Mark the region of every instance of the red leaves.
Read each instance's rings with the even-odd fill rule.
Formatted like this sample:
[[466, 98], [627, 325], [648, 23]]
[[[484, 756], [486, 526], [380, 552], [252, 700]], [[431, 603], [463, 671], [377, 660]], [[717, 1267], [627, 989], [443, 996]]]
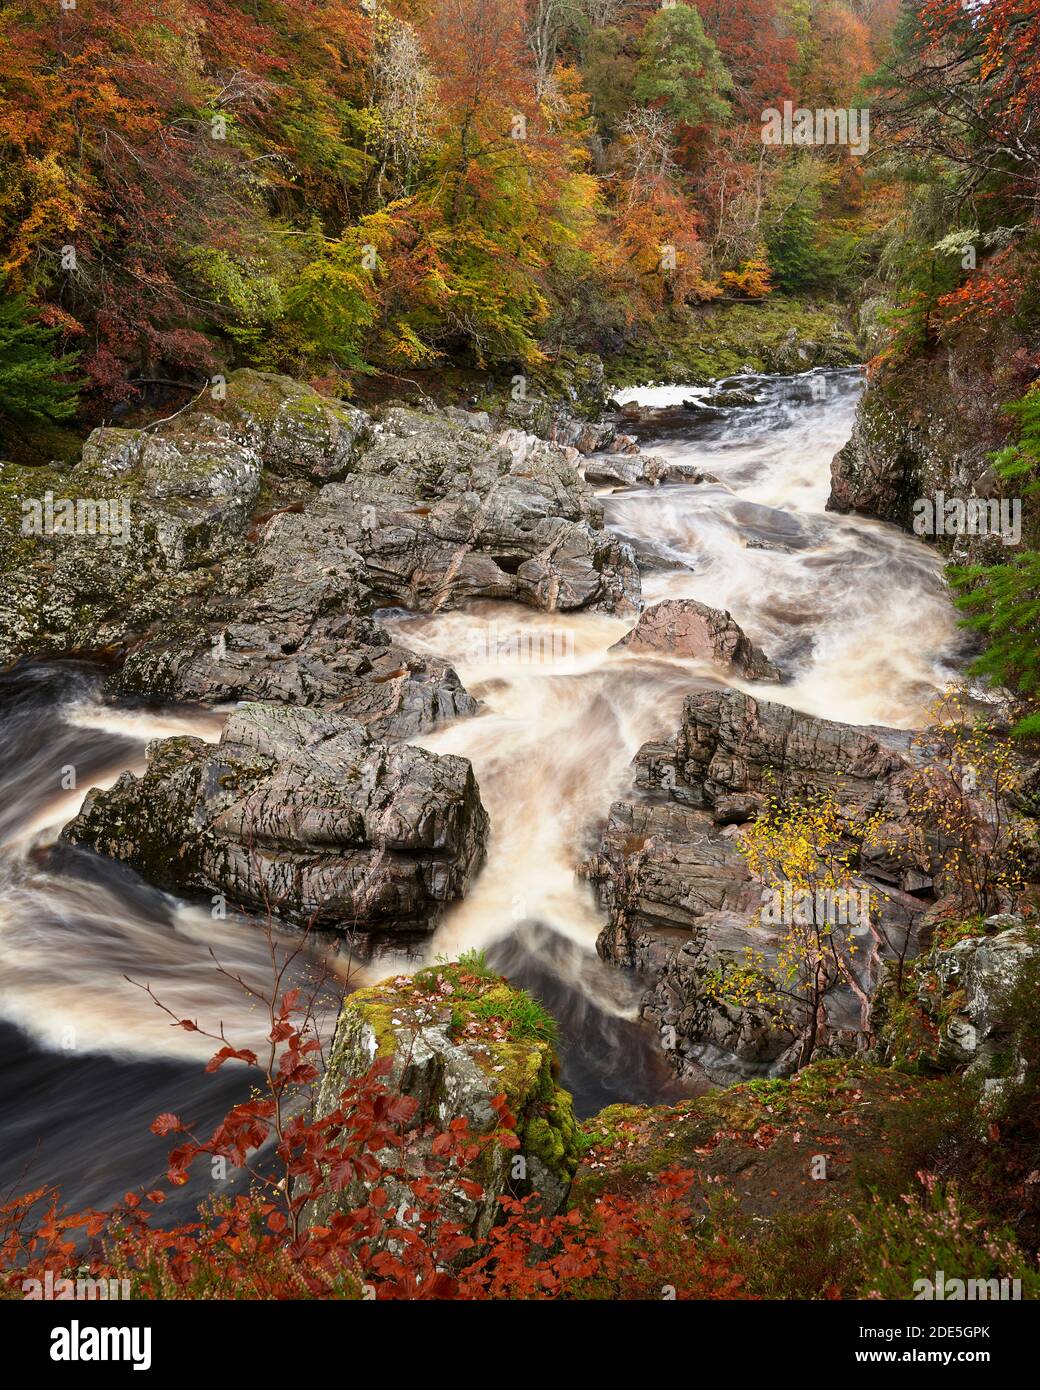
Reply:
[[170, 1112], [163, 1112], [153, 1121], [150, 1127], [154, 1134], [162, 1136], [176, 1132], [183, 1132], [184, 1127], [180, 1119]]
[[205, 1068], [206, 1072], [215, 1072], [228, 1060], [239, 1060], [255, 1067], [259, 1063], [256, 1054], [248, 1049], [235, 1049], [229, 1046], [224, 1046], [210, 1059]]
[[[78, 1254], [68, 1232], [84, 1227], [105, 1257], [94, 1262], [95, 1277], [131, 1277], [137, 1294], [147, 1297], [333, 1298], [357, 1293], [358, 1284], [370, 1285], [378, 1299], [659, 1297], [662, 1284], [675, 1285], [680, 1297], [732, 1296], [739, 1284], [726, 1259], [700, 1257], [690, 1225], [692, 1174], [666, 1173], [644, 1201], [604, 1196], [590, 1213], [575, 1210], [549, 1219], [538, 1214], [536, 1196], [500, 1198], [501, 1221], [477, 1243], [467, 1229], [475, 1204], [489, 1202], [494, 1193], [476, 1178], [478, 1160], [487, 1151], [520, 1149], [516, 1117], [503, 1093], [492, 1100], [495, 1123], [488, 1133], [474, 1134], [465, 1116], [455, 1116], [440, 1133], [423, 1120], [417, 1100], [391, 1089], [388, 1058], [345, 1086], [334, 1111], [316, 1120], [308, 1106], [318, 1044], [302, 1005], [271, 1005], [270, 1038], [275, 1047], [261, 1069], [267, 1089], [232, 1107], [207, 1138], [195, 1138], [178, 1115], [165, 1111], [152, 1122], [152, 1133], [182, 1137], [168, 1155], [167, 1180], [173, 1188], [184, 1187], [197, 1160], [240, 1170], [245, 1190], [202, 1207], [197, 1221], [159, 1230], [151, 1225], [165, 1191], [129, 1192], [115, 1211], [58, 1215], [56, 1194], [44, 1188], [0, 1209], [0, 1266], [23, 1277], [42, 1267], [64, 1269]], [[206, 1068], [212, 1073], [228, 1059], [257, 1063], [253, 1053], [227, 1043]], [[30, 1234], [22, 1230], [37, 1204], [49, 1204]], [[315, 1201], [321, 1204], [322, 1225], [307, 1225]]]

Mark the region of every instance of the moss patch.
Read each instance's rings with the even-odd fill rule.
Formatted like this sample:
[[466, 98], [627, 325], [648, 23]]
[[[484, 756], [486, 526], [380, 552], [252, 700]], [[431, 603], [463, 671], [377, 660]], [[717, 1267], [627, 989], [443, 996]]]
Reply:
[[[441, 1125], [453, 1117], [460, 1084], [464, 1087], [465, 1107], [489, 1112], [488, 1099], [501, 1094], [514, 1117], [520, 1155], [527, 1161], [527, 1176], [507, 1185], [518, 1195], [542, 1190], [548, 1177], [554, 1187], [568, 1187], [587, 1142], [574, 1116], [571, 1095], [557, 1085], [558, 1065], [554, 1053], [555, 1021], [527, 992], [516, 990], [487, 967], [482, 957], [471, 953], [458, 962], [433, 965], [412, 976], [396, 976], [347, 998], [328, 1070], [334, 1076], [359, 1070], [365, 1061], [380, 1057], [395, 1059], [401, 1072], [398, 1083], [408, 1091], [412, 1052], [417, 1038], [440, 1054], [435, 1068], [427, 1067], [422, 1084], [424, 1117]], [[475, 1176], [491, 1189], [494, 1169], [510, 1168], [513, 1150], [496, 1144], [482, 1155]], [[489, 1079], [475, 1088], [464, 1078], [474, 1063]]]
[[[586, 1204], [606, 1190], [640, 1194], [661, 1171], [673, 1165], [698, 1171], [705, 1191], [730, 1191], [746, 1216], [769, 1217], [778, 1212], [853, 1200], [860, 1190], [854, 1176], [859, 1157], [879, 1147], [884, 1137], [879, 1115], [883, 1105], [913, 1095], [916, 1083], [910, 1078], [859, 1059], [828, 1059], [815, 1063], [790, 1079], [748, 1082], [667, 1107], [612, 1106], [585, 1125], [591, 1145], [576, 1179], [577, 1199]], [[813, 1157], [823, 1155], [826, 1179], [813, 1178]]]
[[862, 361], [862, 352], [836, 304], [778, 296], [756, 303], [688, 308], [657, 320], [653, 331], [605, 363], [608, 381], [616, 387], [664, 382], [702, 385], [746, 371], [762, 373], [795, 372], [813, 367], [841, 367]]

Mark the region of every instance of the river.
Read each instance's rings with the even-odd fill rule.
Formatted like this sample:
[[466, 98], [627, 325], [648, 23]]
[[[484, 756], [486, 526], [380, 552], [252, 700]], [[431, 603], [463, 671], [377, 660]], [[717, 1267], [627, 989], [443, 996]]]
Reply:
[[[183, 733], [216, 740], [224, 717], [220, 710], [160, 710], [114, 704], [100, 697], [101, 672], [86, 664], [23, 665], [0, 676], [0, 1037], [6, 1062], [0, 1077], [0, 1190], [9, 1193], [56, 1181], [72, 1206], [103, 1205], [161, 1174], [167, 1143], [147, 1129], [157, 1112], [173, 1109], [203, 1130], [249, 1089], [244, 1067], [202, 1075], [213, 1044], [172, 1025], [141, 986], [147, 984], [172, 1010], [247, 1046], [263, 1037], [263, 1011], [228, 975], [261, 983], [271, 974], [267, 942], [253, 924], [155, 891], [126, 869], [56, 843], [89, 787], [142, 768], [148, 739]], [[597, 614], [548, 615], [514, 605], [485, 603], [438, 615], [384, 614], [384, 621], [409, 645], [450, 659], [483, 712], [417, 740], [425, 747], [471, 758], [493, 826], [488, 861], [467, 898], [448, 913], [430, 940], [372, 960], [357, 979], [478, 947], [513, 981], [537, 992], [562, 1025], [562, 1078], [585, 1115], [614, 1100], [658, 1102], [701, 1087], [696, 1078], [681, 1089], [666, 1070], [655, 1040], [637, 1020], [638, 986], [595, 956], [601, 913], [573, 869], [595, 846], [597, 825], [626, 786], [628, 765], [642, 742], [674, 731], [685, 693], [724, 678], [699, 663], [611, 650], [632, 622]], [[920, 726], [935, 695], [959, 670], [962, 642], [935, 552], [889, 525], [825, 512], [831, 457], [849, 436], [862, 378], [855, 371], [749, 381], [759, 403], [717, 418], [682, 408], [690, 388], [649, 388], [620, 396], [652, 408], [637, 429], [644, 451], [698, 467], [718, 481], [603, 492], [607, 524], [633, 543], [641, 559], [644, 601], [686, 597], [723, 607], [791, 678], [780, 688], [729, 683], [818, 716], [904, 728]], [[198, 1191], [188, 1187], [169, 1212], [185, 1215]]]

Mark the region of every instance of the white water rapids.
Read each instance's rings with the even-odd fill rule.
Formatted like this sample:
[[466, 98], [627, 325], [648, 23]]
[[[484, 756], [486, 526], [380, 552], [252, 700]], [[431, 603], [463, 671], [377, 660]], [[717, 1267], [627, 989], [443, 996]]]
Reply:
[[[157, 892], [123, 869], [80, 852], [51, 848], [88, 788], [143, 766], [146, 740], [179, 732], [219, 737], [219, 711], [141, 711], [102, 702], [95, 673], [61, 665], [21, 668], [0, 678], [0, 1028], [8, 1060], [0, 1086], [0, 1186], [23, 1187], [60, 1179], [73, 1202], [101, 1202], [161, 1170], [164, 1142], [146, 1134], [155, 1112], [187, 1106], [199, 1123], [217, 1117], [243, 1086], [242, 1070], [203, 1080], [198, 1063], [214, 1049], [207, 1041], [174, 1028], [133, 980], [148, 983], [175, 1010], [244, 1044], [258, 1042], [264, 1022], [255, 1002], [214, 969], [212, 953], [245, 980], [269, 977], [268, 946], [254, 926]], [[642, 742], [674, 732], [683, 697], [698, 683], [721, 681], [718, 672], [697, 663], [609, 650], [633, 622], [594, 614], [549, 615], [497, 602], [432, 616], [394, 613], [385, 620], [406, 644], [450, 659], [483, 713], [418, 739], [424, 747], [471, 758], [493, 827], [487, 863], [466, 899], [449, 912], [431, 940], [412, 950], [410, 963], [481, 946], [509, 977], [538, 991], [562, 1022], [564, 1078], [586, 1113], [613, 1099], [653, 1100], [671, 1093], [655, 1043], [634, 1020], [637, 987], [594, 956], [603, 914], [573, 869], [591, 849], [611, 801], [625, 792], [630, 761]], [[811, 713], [854, 723], [913, 727], [955, 670], [960, 639], [937, 557], [920, 542], [883, 524], [825, 513], [831, 457], [848, 437], [861, 382], [856, 373], [828, 373], [822, 400], [806, 378], [758, 380], [759, 405], [709, 421], [678, 408], [689, 391], [670, 387], [624, 395], [663, 410], [644, 431], [643, 450], [714, 474], [718, 483], [634, 488], [603, 494], [607, 523], [634, 544], [642, 564], [644, 601], [689, 596], [728, 610], [751, 638], [792, 675], [783, 687], [736, 685]], [[407, 963], [397, 952], [369, 967], [377, 977]], [[76, 765], [78, 790], [61, 790], [61, 769]]]

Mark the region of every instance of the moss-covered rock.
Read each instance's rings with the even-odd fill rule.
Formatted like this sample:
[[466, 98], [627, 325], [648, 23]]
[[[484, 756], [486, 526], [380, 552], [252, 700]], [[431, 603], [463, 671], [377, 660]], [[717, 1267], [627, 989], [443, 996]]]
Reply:
[[[245, 548], [250, 525], [263, 500], [273, 507], [314, 491], [314, 484], [345, 477], [355, 462], [357, 442], [367, 422], [362, 413], [284, 377], [243, 370], [232, 375], [223, 392], [213, 392], [181, 413], [141, 429], [97, 428], [85, 441], [79, 463], [67, 470], [0, 463], [0, 664], [20, 656], [114, 648], [159, 623], [166, 624], [200, 607], [223, 582], [215, 568]], [[65, 511], [70, 519], [64, 527], [54, 525], [54, 515]]]
[[1040, 968], [1040, 930], [1015, 914], [1001, 914], [947, 928], [929, 953], [906, 967], [901, 989], [894, 969], [890, 969], [875, 1006], [879, 1057], [890, 1064], [922, 1074], [960, 1070], [985, 1082], [1001, 1083], [1023, 1071], [1015, 1034], [1021, 1022], [1015, 1016], [1015, 996], [1027, 973]]
[[231, 543], [231, 531], [245, 523], [248, 501], [239, 494], [156, 498], [142, 486], [141, 473], [106, 468], [100, 448], [93, 447], [86, 462], [70, 472], [0, 464], [0, 665], [20, 656], [102, 649], [122, 642], [132, 632], [178, 615], [198, 601], [212, 583], [209, 566]]
[[[512, 988], [477, 962], [463, 963], [422, 970], [415, 978], [396, 977], [351, 995], [344, 1003], [319, 1097], [319, 1113], [330, 1113], [346, 1083], [365, 1072], [378, 1057], [391, 1060], [389, 1085], [419, 1102], [415, 1125], [433, 1127], [426, 1136], [416, 1127], [403, 1157], [407, 1172], [424, 1172], [434, 1134], [462, 1116], [482, 1148], [471, 1175], [484, 1188], [481, 1198], [453, 1197], [453, 1217], [479, 1238], [498, 1220], [500, 1197], [538, 1194], [537, 1203], [544, 1215], [556, 1214], [565, 1204], [584, 1144], [569, 1094], [556, 1084], [551, 1020], [529, 996]], [[492, 1102], [501, 1096], [514, 1116], [518, 1149], [499, 1142], [500, 1116]], [[325, 1220], [335, 1203], [326, 1197], [310, 1212], [313, 1220]], [[352, 1205], [363, 1195], [354, 1190], [340, 1200]]]
[[230, 376], [222, 398], [207, 405], [216, 417], [230, 425], [238, 438], [262, 457], [265, 468], [282, 477], [298, 477], [317, 484], [344, 478], [353, 466], [357, 442], [367, 424], [365, 414], [343, 402], [324, 397], [311, 388], [288, 377], [243, 368]]
[[[1031, 378], [1025, 365], [1034, 349], [1034, 334], [1024, 327], [1022, 315], [964, 315], [962, 324], [947, 324], [939, 336], [913, 349], [888, 346], [860, 400], [854, 433], [832, 462], [831, 510], [869, 515], [911, 530], [914, 520], [914, 502], [942, 495], [946, 499], [998, 501], [1015, 496], [1015, 484], [1001, 478], [993, 465], [993, 453], [1007, 443], [1015, 427], [1006, 404], [1020, 397]], [[931, 524], [923, 535], [959, 563], [991, 562], [1008, 558], [1005, 541], [984, 526], [978, 534], [957, 534], [943, 527], [939, 535]], [[1040, 541], [1040, 522], [1035, 508], [1023, 507], [1022, 545], [1034, 548]]]
[[703, 306], [680, 309], [658, 321], [655, 329], [606, 362], [607, 377], [615, 387], [663, 382], [702, 385], [744, 372], [793, 374], [815, 368], [839, 368], [861, 362], [863, 353], [837, 305], [776, 295], [761, 302]]

